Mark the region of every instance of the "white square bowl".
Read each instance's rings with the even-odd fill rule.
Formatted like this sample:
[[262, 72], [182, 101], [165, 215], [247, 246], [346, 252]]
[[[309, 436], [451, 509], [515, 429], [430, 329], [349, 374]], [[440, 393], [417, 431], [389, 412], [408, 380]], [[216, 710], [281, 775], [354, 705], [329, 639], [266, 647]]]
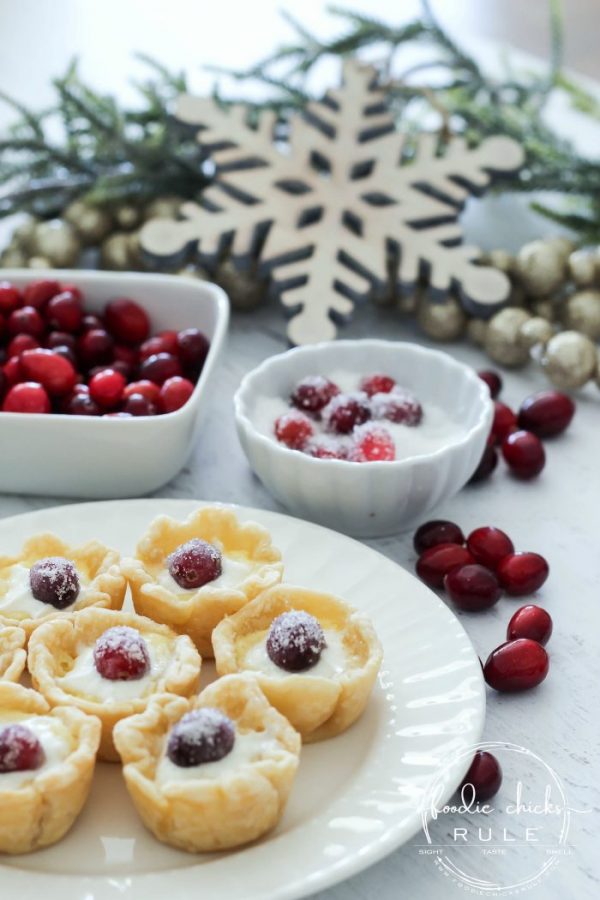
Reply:
[[222, 347], [227, 328], [229, 309], [226, 295], [218, 286], [203, 281], [167, 275], [66, 270], [0, 269], [0, 281], [7, 280], [20, 287], [36, 279], [49, 278], [77, 285], [83, 291], [86, 311], [100, 312], [108, 300], [120, 296], [130, 296], [149, 313], [153, 333], [167, 329], [197, 328], [205, 333], [211, 345], [203, 370], [191, 398], [181, 409], [165, 415], [127, 419], [60, 415], [0, 413], [0, 492], [108, 499], [139, 496], [155, 490], [176, 475], [188, 457], [209, 396], [206, 389]]

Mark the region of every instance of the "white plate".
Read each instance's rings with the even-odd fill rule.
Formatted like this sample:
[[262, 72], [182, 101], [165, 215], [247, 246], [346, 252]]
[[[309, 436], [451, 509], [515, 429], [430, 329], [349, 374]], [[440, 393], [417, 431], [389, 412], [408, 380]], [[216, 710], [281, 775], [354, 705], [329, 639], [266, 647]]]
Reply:
[[[442, 602], [413, 576], [380, 554], [338, 533], [281, 514], [239, 507], [240, 518], [256, 520], [268, 528], [284, 556], [286, 581], [339, 594], [370, 615], [383, 643], [385, 657], [379, 683], [361, 720], [342, 737], [303, 749], [300, 769], [285, 816], [276, 831], [260, 842], [237, 852], [194, 857], [159, 844], [143, 829], [126, 793], [118, 765], [99, 764], [89, 803], [70, 834], [59, 845], [24, 857], [2, 857], [0, 880], [2, 897], [37, 900], [184, 900], [201, 895], [227, 900], [291, 900], [330, 886], [369, 866], [408, 840], [420, 827], [420, 801], [423, 789], [452, 754], [480, 740], [484, 720], [485, 694], [479, 661], [463, 628]], [[0, 549], [11, 553], [31, 534], [50, 529], [69, 542], [80, 542], [95, 537], [129, 554], [152, 517], [163, 512], [182, 519], [200, 504], [195, 501], [152, 499], [91, 503], [47, 509], [0, 521]], [[450, 767], [446, 777], [446, 800], [463, 778], [465, 765]]]

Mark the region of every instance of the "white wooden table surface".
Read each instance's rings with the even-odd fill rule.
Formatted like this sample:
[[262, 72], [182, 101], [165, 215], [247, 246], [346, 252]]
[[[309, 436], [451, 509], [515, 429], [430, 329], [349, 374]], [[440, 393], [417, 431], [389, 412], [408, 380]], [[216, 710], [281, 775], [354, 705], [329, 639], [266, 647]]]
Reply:
[[[507, 530], [520, 548], [542, 552], [550, 561], [551, 576], [539, 599], [553, 615], [555, 630], [550, 644], [551, 672], [545, 683], [535, 691], [512, 696], [489, 693], [485, 740], [508, 740], [528, 747], [555, 769], [565, 785], [570, 805], [589, 812], [573, 815], [569, 840], [571, 853], [530, 895], [536, 898], [599, 897], [600, 861], [596, 845], [600, 821], [598, 696], [600, 680], [598, 633], [600, 629], [600, 511], [600, 391], [591, 385], [579, 398], [577, 415], [567, 435], [547, 445], [548, 465], [539, 479], [525, 484], [512, 480], [501, 466], [490, 482], [467, 489], [435, 511], [435, 515], [457, 520], [466, 530], [490, 523]], [[271, 0], [238, 7], [234, 0], [221, 0], [207, 15], [198, 4], [105, 0], [100, 4], [61, 0], [0, 0], [0, 32], [4, 49], [0, 57], [0, 88], [38, 105], [47, 102], [49, 76], [62, 72], [71, 54], [80, 54], [84, 74], [106, 89], [120, 90], [135, 68], [129, 58], [133, 50], [148, 51], [169, 64], [198, 71], [202, 61], [241, 66], [270, 49], [285, 33]], [[218, 500], [279, 509], [248, 469], [234, 431], [231, 397], [243, 374], [267, 356], [286, 349], [283, 318], [273, 305], [251, 315], [234, 315], [228, 344], [213, 384], [212, 408], [194, 455], [178, 477], [159, 492], [159, 496]], [[395, 900], [403, 895], [425, 899], [460, 896], [461, 890], [438, 873], [431, 860], [418, 856], [417, 839], [355, 878], [319, 895], [320, 900]], [[467, 213], [468, 232], [487, 245], [513, 247], [548, 228], [529, 214], [522, 202], [506, 198], [477, 205]], [[391, 310], [359, 309], [343, 337], [415, 338], [425, 344], [410, 322]], [[487, 614], [460, 616], [482, 658], [501, 641], [515, 602], [503, 600]], [[505, 375], [505, 401], [515, 405], [546, 382], [534, 369]], [[415, 564], [410, 535], [369, 542], [373, 546], [409, 569]], [[60, 498], [0, 496], [1, 517], [60, 503]], [[308, 1], [289, 5], [311, 25], [328, 27], [321, 4]], [[448, 348], [458, 358], [479, 368], [485, 361], [480, 352], [462, 343]], [[502, 882], [508, 876], [506, 859], [490, 858], [488, 878]], [[392, 19], [394, 4], [389, 0], [371, 0], [369, 10]], [[197, 9], [195, 22], [184, 21], [192, 8]], [[11, 118], [2, 109], [0, 127]], [[524, 770], [523, 779], [539, 777]], [[230, 31], [233, 13], [237, 27]], [[207, 80], [198, 74], [199, 87]]]

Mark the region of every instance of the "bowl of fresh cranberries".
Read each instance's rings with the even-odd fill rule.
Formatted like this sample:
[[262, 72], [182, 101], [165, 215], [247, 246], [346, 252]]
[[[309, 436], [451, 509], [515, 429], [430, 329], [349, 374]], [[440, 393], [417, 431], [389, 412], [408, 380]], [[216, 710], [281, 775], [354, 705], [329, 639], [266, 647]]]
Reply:
[[206, 388], [227, 330], [228, 302], [220, 288], [205, 282], [165, 275], [79, 271], [0, 270], [0, 451], [3, 463], [0, 469], [0, 491], [100, 498], [135, 496], [152, 491], [172, 478], [182, 467], [192, 447], [195, 430], [207, 401]]
[[478, 466], [491, 426], [493, 408], [488, 388], [472, 370], [446, 354], [412, 344], [368, 339], [357, 341], [342, 341], [296, 348], [267, 360], [244, 378], [234, 398], [237, 432], [251, 467], [272, 494], [295, 514], [363, 538], [391, 534], [411, 527], [427, 511], [462, 488]]

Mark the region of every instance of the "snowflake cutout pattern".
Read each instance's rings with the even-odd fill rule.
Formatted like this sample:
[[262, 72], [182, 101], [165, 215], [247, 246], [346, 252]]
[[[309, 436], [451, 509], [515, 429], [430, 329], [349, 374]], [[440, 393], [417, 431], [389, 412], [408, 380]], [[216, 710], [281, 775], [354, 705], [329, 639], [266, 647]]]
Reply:
[[216, 179], [203, 193], [201, 204], [183, 203], [180, 221], [154, 220], [145, 225], [141, 235], [142, 248], [153, 257], [173, 261], [195, 247], [202, 263], [212, 265], [228, 251], [237, 267], [246, 268], [254, 259], [271, 277], [284, 305], [292, 312], [288, 332], [291, 343], [304, 344], [336, 337], [335, 321], [348, 317], [355, 303], [389, 278], [389, 259], [395, 260], [397, 283], [406, 289], [425, 277], [435, 295], [457, 287], [466, 306], [494, 308], [507, 298], [510, 285], [503, 272], [476, 264], [482, 252], [476, 247], [463, 245], [458, 216], [469, 194], [482, 192], [489, 184], [493, 172], [516, 170], [523, 161], [523, 149], [509, 137], [493, 136], [470, 149], [461, 138], [454, 138], [440, 157], [437, 134], [423, 133], [419, 138], [415, 158], [405, 161], [406, 136], [398, 132], [384, 106], [385, 90], [377, 85], [376, 70], [351, 61], [344, 66], [344, 84], [291, 119], [288, 144], [275, 141], [275, 115], [264, 112], [256, 129], [249, 126], [244, 105], [222, 108], [211, 99], [182, 95], [176, 113], [179, 121], [198, 128], [198, 141], [214, 157]]

